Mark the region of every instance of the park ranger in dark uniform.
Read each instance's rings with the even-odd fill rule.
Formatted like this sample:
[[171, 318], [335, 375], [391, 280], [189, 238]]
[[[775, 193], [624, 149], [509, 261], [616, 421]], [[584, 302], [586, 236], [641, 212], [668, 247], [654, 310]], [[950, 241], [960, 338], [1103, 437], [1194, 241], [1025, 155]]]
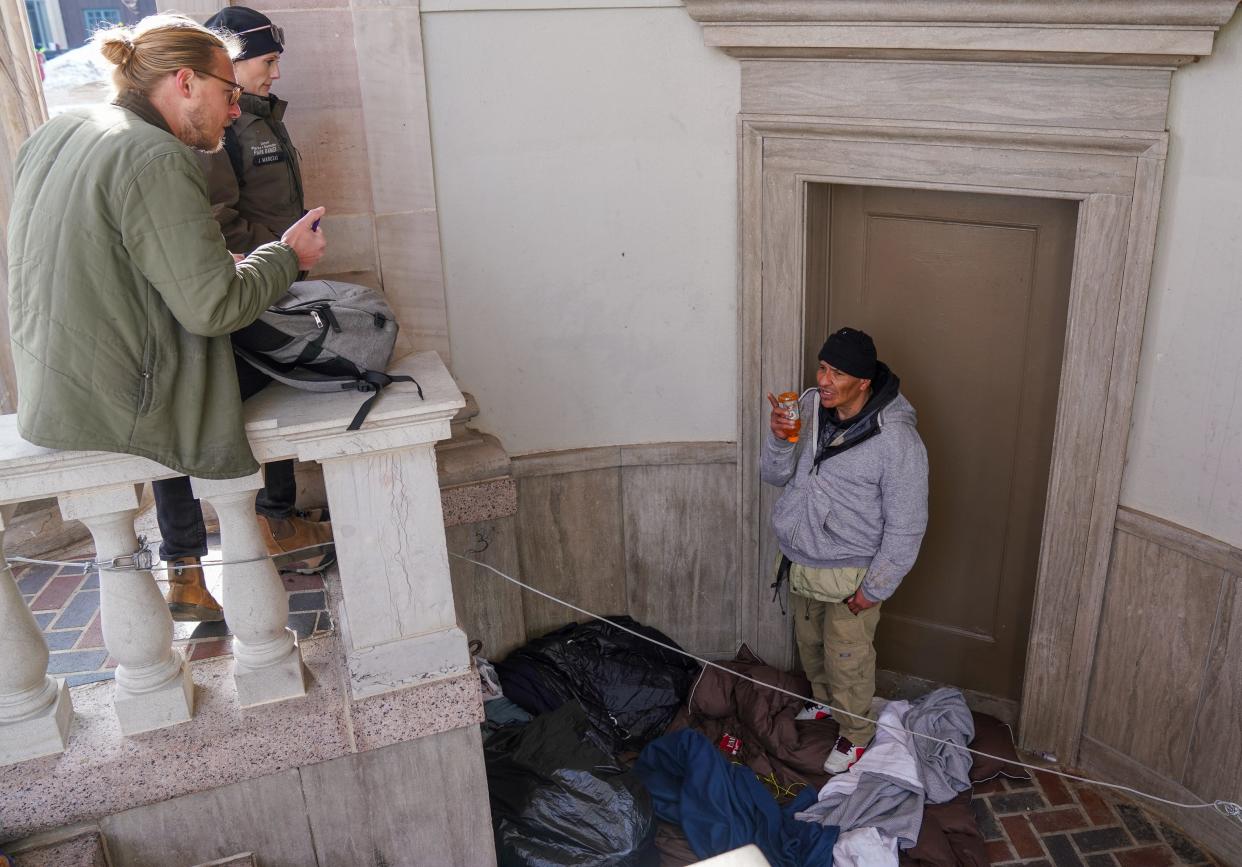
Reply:
[[273, 82], [280, 78], [279, 65], [284, 46], [284, 33], [261, 12], [234, 5], [220, 11], [205, 23], [210, 28], [230, 31], [241, 40], [244, 48], [234, 64], [237, 80], [245, 89], [239, 103], [241, 115], [226, 132], [224, 149], [204, 159], [213, 211], [231, 251], [244, 254], [260, 245], [276, 239], [304, 213], [303, 190], [297, 152], [282, 121], [288, 104], [270, 93]]

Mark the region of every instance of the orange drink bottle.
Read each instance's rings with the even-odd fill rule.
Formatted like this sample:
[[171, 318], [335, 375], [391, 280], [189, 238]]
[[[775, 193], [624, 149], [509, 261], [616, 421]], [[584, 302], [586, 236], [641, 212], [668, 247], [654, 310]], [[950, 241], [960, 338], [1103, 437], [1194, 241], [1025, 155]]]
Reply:
[[795, 392], [783, 392], [777, 397], [778, 404], [788, 418], [794, 422], [794, 430], [792, 435], [788, 437], [788, 441], [794, 443], [798, 442], [801, 424], [800, 414], [799, 395]]

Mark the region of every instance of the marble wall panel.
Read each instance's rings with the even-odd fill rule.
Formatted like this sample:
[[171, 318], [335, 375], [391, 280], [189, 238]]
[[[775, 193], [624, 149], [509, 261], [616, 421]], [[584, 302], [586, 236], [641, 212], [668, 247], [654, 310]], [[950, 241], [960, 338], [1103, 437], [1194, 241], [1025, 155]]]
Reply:
[[352, 18], [335, 9], [295, 9], [279, 13], [272, 11], [271, 18], [285, 30], [286, 47], [280, 62], [281, 78], [273, 87], [273, 91], [291, 104], [290, 111], [299, 110], [337, 108], [361, 109], [361, 93]]
[[1205, 672], [1200, 706], [1188, 746], [1188, 761], [1184, 781], [1187, 788], [1206, 799], [1222, 798], [1242, 802], [1242, 706], [1242, 576], [1226, 572], [1226, 587], [1221, 599], [1220, 614]]
[[362, 97], [366, 112], [366, 135], [370, 150], [376, 213], [387, 214], [435, 208], [435, 193], [419, 11], [416, 4], [398, 6], [354, 4], [353, 14]]
[[376, 216], [376, 235], [381, 273], [385, 291], [401, 325], [397, 348], [397, 355], [412, 351], [432, 350], [437, 352], [446, 365], [450, 366], [449, 338], [443, 274], [441, 265], [437, 214], [433, 210], [398, 214], [384, 214]]
[[1214, 627], [1223, 578], [1222, 570], [1119, 530], [1115, 537], [1093, 674], [1085, 733], [1133, 758], [1172, 780], [1181, 780]]
[[736, 651], [740, 633], [736, 547], [736, 464], [710, 464], [625, 467], [622, 472], [623, 521], [625, 537], [626, 581], [630, 615], [660, 629], [689, 651], [714, 657], [727, 657]]
[[[625, 613], [659, 628], [688, 649], [718, 657], [734, 654], [740, 635], [740, 580], [737, 565], [737, 493], [734, 443], [702, 442], [611, 447], [520, 456], [511, 464], [518, 484], [517, 545], [522, 581], [602, 615]], [[522, 598], [527, 635], [532, 638], [583, 616], [526, 592]]]
[[248, 6], [274, 18], [290, 11], [305, 10], [340, 9], [350, 6], [349, 0], [247, 0]]
[[[612, 468], [519, 479], [518, 484], [519, 561], [524, 582], [603, 616], [626, 612], [627, 604], [621, 510], [620, 468]], [[522, 599], [527, 636], [531, 639], [570, 622], [584, 620], [583, 616], [534, 594], [524, 594]]]
[[480, 732], [474, 725], [301, 769], [302, 783], [315, 850], [319, 865], [380, 865], [419, 864], [466, 867], [495, 863]]
[[378, 254], [376, 250], [374, 220], [372, 214], [354, 214], [336, 215], [327, 213], [320, 226], [327, 239], [327, 249], [324, 256], [313, 270], [313, 276], [378, 270]]
[[[469, 639], [483, 641], [481, 655], [489, 659], [499, 659], [526, 641], [526, 633], [523, 612], [523, 591], [483, 567], [450, 557], [450, 570], [458, 622]], [[455, 526], [445, 529], [449, 554], [461, 553], [514, 577], [521, 577], [517, 546], [516, 517], [510, 517]]]
[[322, 205], [333, 215], [366, 214], [373, 212], [368, 151], [363, 126], [363, 116], [360, 108], [314, 108], [303, 112], [294, 104], [287, 112], [286, 121], [291, 137], [299, 151], [305, 202], [308, 208]]
[[113, 864], [119, 867], [186, 867], [246, 851], [255, 853], [264, 867], [303, 867], [317, 863], [309, 825], [301, 818], [306, 812], [298, 770], [291, 770], [130, 810], [103, 819], [100, 823]]

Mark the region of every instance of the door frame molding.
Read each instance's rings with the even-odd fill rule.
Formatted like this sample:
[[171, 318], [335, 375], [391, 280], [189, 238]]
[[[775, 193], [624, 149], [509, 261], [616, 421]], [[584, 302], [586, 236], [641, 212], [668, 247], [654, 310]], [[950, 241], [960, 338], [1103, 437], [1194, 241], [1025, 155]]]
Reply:
[[[774, 548], [766, 518], [776, 491], [760, 484], [757, 462], [765, 430], [762, 395], [802, 380], [807, 201], [808, 183], [885, 186], [1062, 198], [1080, 202], [1062, 371], [1020, 720], [1021, 745], [1072, 760], [1078, 750], [1115, 523], [1142, 336], [1167, 142], [1167, 133], [999, 128], [982, 129], [979, 125], [813, 120], [742, 114], [739, 120], [740, 175], [739, 388], [739, 559], [742, 575], [762, 575], [764, 559]], [[763, 580], [741, 589], [744, 634], [752, 637], [761, 654], [789, 661], [788, 623], [771, 609]]]
[[[1174, 68], [1211, 54], [1216, 32], [1234, 16], [1237, 0], [1113, 0], [1093, 4], [999, 0], [685, 0], [687, 13], [702, 26], [704, 43], [741, 60], [741, 112], [739, 116], [739, 560], [743, 575], [761, 576], [764, 519], [774, 495], [759, 485], [757, 469], [766, 389], [799, 380], [802, 263], [808, 181], [1076, 198], [1080, 206], [1066, 345], [1019, 730], [1021, 744], [1072, 764], [1077, 759], [1132, 409], [1166, 150], [1169, 89]], [[767, 579], [738, 589], [746, 638], [774, 661], [789, 659], [788, 627], [766, 602]]]

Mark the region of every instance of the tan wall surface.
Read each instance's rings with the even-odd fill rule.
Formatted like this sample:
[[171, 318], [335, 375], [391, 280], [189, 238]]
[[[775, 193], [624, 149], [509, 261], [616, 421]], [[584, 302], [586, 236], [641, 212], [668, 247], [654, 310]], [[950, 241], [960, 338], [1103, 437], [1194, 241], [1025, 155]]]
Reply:
[[1231, 109], [1242, 86], [1242, 22], [1238, 16], [1219, 33], [1212, 58], [1175, 72], [1168, 128], [1172, 131], [1134, 412], [1122, 498], [1123, 505], [1164, 518], [1237, 547], [1242, 545], [1242, 339], [1242, 298], [1238, 276], [1242, 271], [1242, 163], [1236, 158], [1242, 133], [1242, 114]]
[[[735, 439], [736, 317], [736, 123], [739, 67], [736, 61], [703, 45], [700, 29], [681, 8], [560, 8], [505, 11], [489, 0], [490, 10], [423, 13], [430, 108], [455, 377], [480, 403], [479, 428], [497, 434], [513, 455], [624, 443]], [[436, 7], [471, 8], [477, 4], [451, 2]]]

